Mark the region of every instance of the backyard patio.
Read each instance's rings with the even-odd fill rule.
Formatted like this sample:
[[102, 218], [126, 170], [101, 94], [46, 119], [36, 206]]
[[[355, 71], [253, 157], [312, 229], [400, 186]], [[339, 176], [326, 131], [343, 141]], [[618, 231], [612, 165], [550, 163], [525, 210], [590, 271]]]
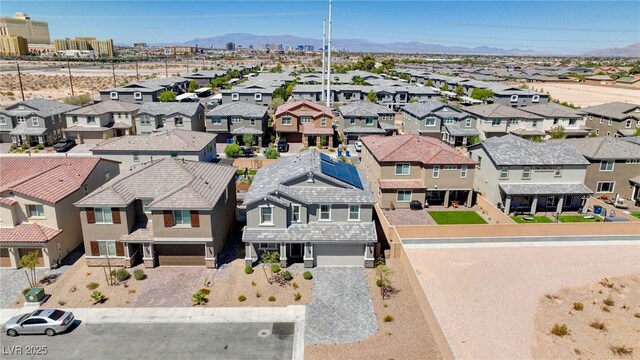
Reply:
[[482, 214], [479, 208], [449, 208], [437, 206], [432, 206], [428, 208], [420, 210], [401, 209], [389, 210], [383, 210], [383, 213], [390, 225], [442, 225], [465, 224], [482, 224], [493, 223], [492, 219], [486, 214]]

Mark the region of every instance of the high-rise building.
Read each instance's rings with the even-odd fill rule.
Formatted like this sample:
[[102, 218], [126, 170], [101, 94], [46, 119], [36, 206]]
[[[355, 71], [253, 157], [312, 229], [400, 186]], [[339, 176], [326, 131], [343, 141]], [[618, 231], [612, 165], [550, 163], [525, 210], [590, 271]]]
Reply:
[[29, 52], [27, 40], [24, 37], [18, 36], [0, 35], [0, 55], [9, 56], [16, 56], [25, 55]]
[[235, 43], [231, 42], [227, 42], [225, 46], [225, 49], [228, 51], [235, 51], [236, 46]]
[[13, 18], [7, 17], [0, 17], [0, 35], [15, 36], [19, 36], [25, 38], [28, 44], [51, 44], [49, 32], [48, 23], [44, 21], [33, 21], [26, 13], [16, 13]]
[[77, 50], [84, 51], [92, 51], [101, 56], [112, 57], [114, 56], [113, 39], [98, 40], [93, 37], [76, 37], [73, 39], [58, 39], [54, 40], [55, 51]]
[[305, 45], [304, 47], [304, 51], [314, 51], [314, 46], [312, 45]]

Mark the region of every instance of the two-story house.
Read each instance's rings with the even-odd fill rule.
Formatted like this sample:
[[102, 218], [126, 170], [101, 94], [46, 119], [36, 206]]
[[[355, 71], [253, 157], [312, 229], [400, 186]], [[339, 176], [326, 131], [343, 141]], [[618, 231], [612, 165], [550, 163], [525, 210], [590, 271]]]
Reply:
[[277, 137], [276, 142], [283, 137], [290, 143], [298, 143], [302, 142], [304, 146], [314, 146], [319, 145], [323, 137], [329, 147], [333, 147], [333, 138], [334, 130], [333, 123], [334, 115], [331, 109], [323, 105], [318, 104], [308, 100], [299, 100], [286, 103], [278, 107], [274, 116], [274, 129]]
[[509, 134], [513, 134], [525, 138], [539, 137], [544, 138], [546, 134], [542, 127], [543, 117], [538, 115], [505, 105], [495, 103], [493, 104], [464, 107], [464, 111], [474, 116], [477, 120], [476, 125], [482, 139]]
[[209, 84], [213, 80], [220, 77], [224, 76], [226, 73], [226, 71], [216, 70], [198, 70], [200, 71], [195, 71], [187, 74], [183, 76], [185, 79], [192, 80], [197, 82], [199, 86], [203, 87]]
[[2, 142], [11, 142], [15, 144], [20, 145], [24, 143], [48, 145], [56, 142], [63, 134], [63, 129], [67, 126], [64, 117], [64, 113], [78, 108], [77, 106], [69, 105], [62, 103], [44, 99], [31, 99], [15, 103], [1, 110], [0, 111], [0, 135]]
[[586, 126], [591, 129], [598, 136], [632, 136], [640, 126], [640, 105], [636, 104], [617, 102], [614, 102], [582, 108], [579, 110], [586, 115]]
[[205, 131], [204, 117], [205, 109], [202, 104], [193, 102], [151, 102], [142, 104], [135, 117], [135, 124], [138, 134], [143, 135], [147, 135], [153, 132], [164, 131], [174, 129], [180, 129], [192, 131]]
[[[527, 106], [518, 109], [542, 117], [541, 130], [547, 133], [558, 127], [562, 127], [569, 138], [584, 137], [589, 135], [590, 129], [585, 128], [585, 117], [582, 112], [556, 103], [549, 102], [549, 103]], [[523, 125], [528, 126], [532, 126], [533, 122], [524, 122]]]
[[169, 265], [195, 265], [215, 267], [218, 256], [225, 244], [228, 233], [235, 219], [235, 168], [224, 165], [178, 159], [167, 158], [148, 163], [131, 171], [122, 174], [73, 204], [79, 209], [87, 263], [90, 266], [105, 266], [108, 260], [113, 266], [131, 267], [141, 263], [146, 267]]
[[167, 157], [198, 161], [210, 162], [217, 157], [216, 148], [216, 134], [175, 129], [162, 132], [157, 132], [147, 135], [125, 136], [110, 139], [99, 144], [91, 149], [92, 154], [107, 159], [113, 160], [120, 163], [121, 172], [125, 172], [132, 167], [137, 167], [142, 164], [159, 160]]
[[102, 101], [111, 100], [122, 101], [134, 103], [153, 102], [157, 102], [160, 94], [165, 91], [172, 91], [177, 95], [187, 92], [189, 80], [181, 77], [165, 77], [163, 78], [157, 78], [134, 82], [110, 89], [100, 91], [100, 97]]
[[242, 144], [244, 135], [250, 135], [254, 137], [254, 142], [257, 146], [262, 147], [263, 139], [267, 129], [268, 122], [270, 118], [267, 111], [267, 107], [244, 102], [232, 102], [218, 106], [206, 113], [206, 131], [217, 134], [218, 142], [225, 142], [228, 138], [233, 137], [235, 142]]
[[625, 199], [633, 199], [634, 193], [634, 185], [630, 180], [640, 175], [640, 145], [625, 141], [619, 138], [607, 137], [590, 137], [559, 140], [550, 141], [554, 143], [558, 142], [570, 145], [582, 154], [590, 163], [587, 169], [585, 184], [594, 192], [596, 196], [606, 195], [611, 198], [615, 198], [616, 194]]
[[376, 201], [383, 208], [409, 208], [410, 202], [416, 200], [426, 206], [465, 206], [469, 207], [473, 205], [473, 190], [475, 161], [457, 151], [456, 149], [433, 137], [407, 134], [390, 137], [368, 136], [362, 138], [363, 146], [361, 164], [366, 173]]
[[459, 146], [466, 145], [470, 137], [480, 135], [479, 131], [476, 129], [477, 121], [475, 117], [453, 106], [437, 101], [425, 101], [427, 102], [411, 103], [406, 105], [401, 109], [405, 132], [418, 135], [433, 137], [444, 141], [454, 146]]
[[474, 189], [495, 205], [506, 213], [518, 211], [534, 214], [540, 211], [560, 213], [567, 211], [586, 210], [588, 197], [593, 193], [584, 183], [589, 162], [576, 150], [568, 144], [536, 143], [510, 134], [500, 137], [492, 137], [480, 143], [469, 147], [469, 155], [477, 163], [475, 172]]
[[397, 128], [395, 125], [395, 112], [387, 107], [374, 103], [362, 101], [339, 107], [339, 128], [347, 143], [351, 140], [357, 140], [359, 137], [369, 135], [391, 135], [397, 133]]
[[107, 139], [127, 135], [132, 135], [136, 133], [135, 128], [134, 116], [140, 107], [138, 104], [108, 100], [91, 105], [72, 110], [65, 113], [66, 127], [63, 131], [65, 137], [75, 139], [78, 144], [84, 143], [95, 144]]
[[257, 173], [244, 201], [247, 213], [247, 224], [243, 231], [243, 241], [245, 245], [245, 263], [250, 264], [256, 262], [264, 251], [278, 251], [281, 265], [285, 266], [290, 262], [304, 262], [304, 267], [323, 266], [359, 266], [374, 267], [374, 248], [377, 238], [373, 216], [374, 200], [363, 171], [310, 149], [295, 156], [283, 158], [276, 163], [263, 168]]
[[59, 264], [71, 252], [82, 244], [82, 233], [79, 221], [79, 211], [72, 204], [119, 174], [118, 163], [94, 157], [40, 157], [0, 157], [0, 168], [2, 172], [0, 179], [0, 267], [18, 268], [20, 258], [30, 252], [38, 251], [39, 267], [49, 268], [55, 263]]

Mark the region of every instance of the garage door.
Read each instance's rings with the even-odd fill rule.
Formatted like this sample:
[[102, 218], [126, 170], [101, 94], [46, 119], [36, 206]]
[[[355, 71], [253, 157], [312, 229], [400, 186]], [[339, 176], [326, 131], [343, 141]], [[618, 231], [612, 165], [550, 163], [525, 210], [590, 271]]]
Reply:
[[205, 266], [205, 249], [204, 244], [168, 244], [158, 245], [156, 244], [154, 249], [158, 260], [158, 265], [163, 266]]
[[9, 255], [9, 250], [6, 248], [0, 248], [0, 267], [10, 267], [11, 265], [11, 263]]
[[364, 245], [358, 244], [353, 245], [349, 244], [319, 245], [315, 244], [314, 247], [315, 260], [316, 266], [364, 266]]
[[290, 143], [301, 143], [302, 141], [302, 134], [300, 133], [287, 133], [286, 136], [287, 142]]
[[23, 256], [31, 252], [36, 251], [38, 252], [38, 267], [44, 267], [44, 261], [42, 251], [42, 249], [38, 249], [20, 248], [22, 249], [18, 249], [19, 259]]

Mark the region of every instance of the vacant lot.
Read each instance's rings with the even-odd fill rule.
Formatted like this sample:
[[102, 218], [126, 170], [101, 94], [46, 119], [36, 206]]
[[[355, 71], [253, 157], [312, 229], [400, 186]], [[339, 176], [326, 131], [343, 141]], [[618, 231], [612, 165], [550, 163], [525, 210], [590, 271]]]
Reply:
[[436, 223], [440, 225], [455, 224], [485, 224], [487, 223], [479, 214], [474, 211], [428, 211], [429, 215], [433, 218]]
[[565, 101], [581, 107], [596, 105], [609, 102], [621, 102], [640, 103], [640, 89], [619, 88], [584, 84], [580, 83], [534, 83], [530, 86], [534, 89], [545, 92], [549, 92], [552, 98], [561, 101]]

